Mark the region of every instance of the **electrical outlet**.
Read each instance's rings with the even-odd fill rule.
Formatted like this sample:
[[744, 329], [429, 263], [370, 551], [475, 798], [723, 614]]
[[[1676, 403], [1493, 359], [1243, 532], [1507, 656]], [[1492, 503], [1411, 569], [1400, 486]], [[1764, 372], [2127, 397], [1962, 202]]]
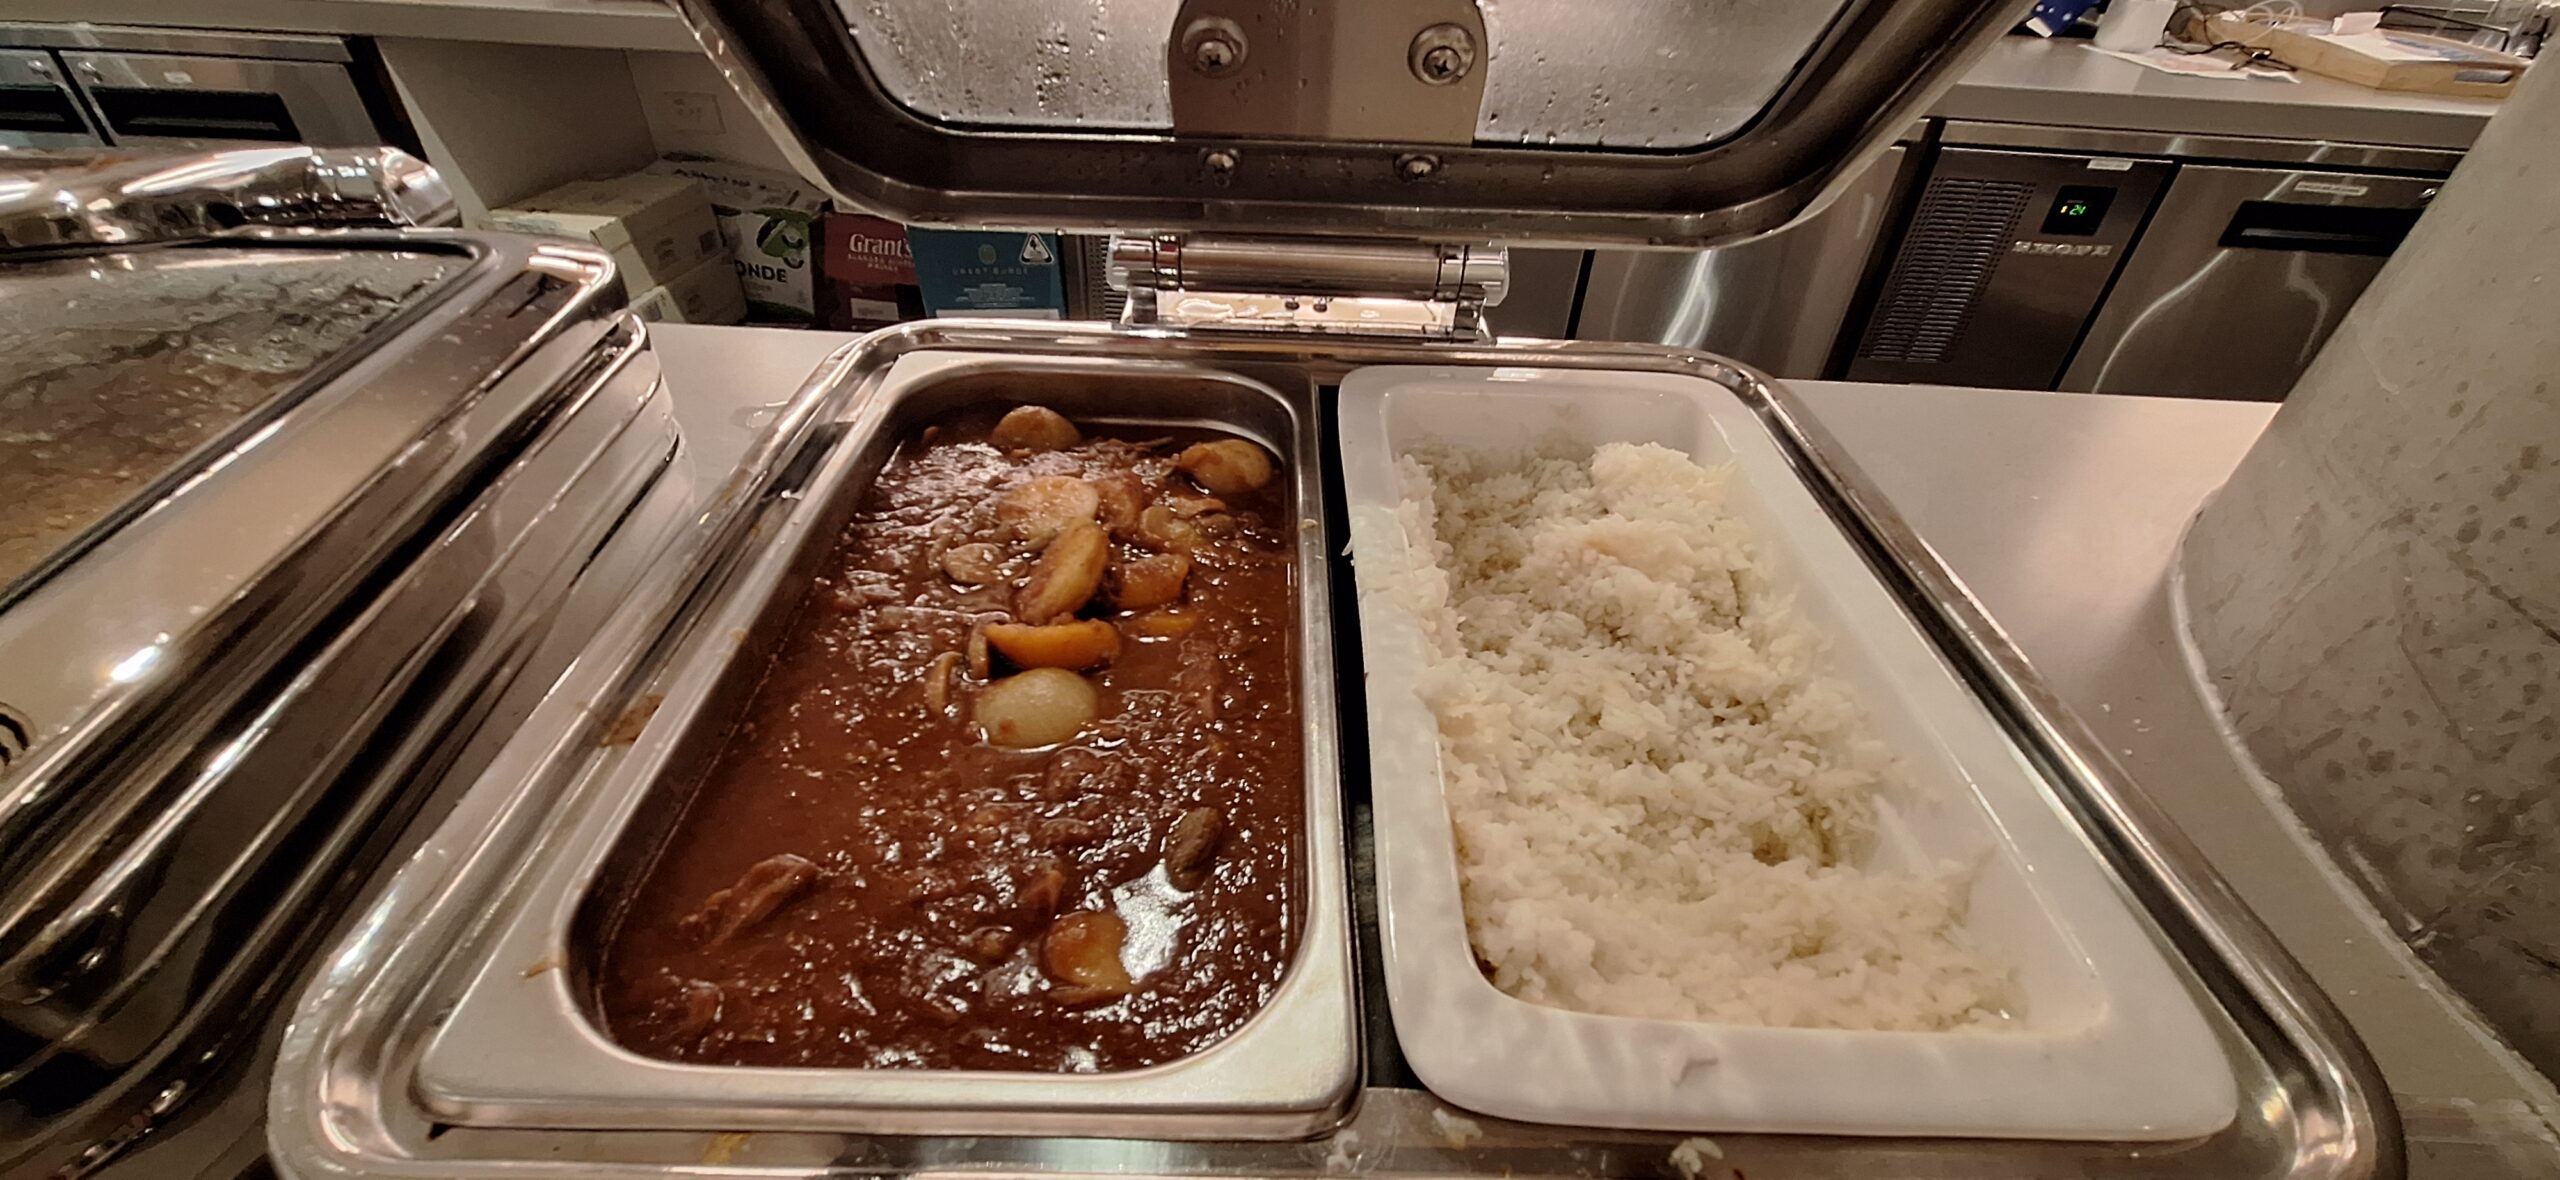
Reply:
[[673, 91], [667, 94], [669, 120], [674, 130], [690, 133], [717, 134], [724, 130], [718, 95], [709, 92]]

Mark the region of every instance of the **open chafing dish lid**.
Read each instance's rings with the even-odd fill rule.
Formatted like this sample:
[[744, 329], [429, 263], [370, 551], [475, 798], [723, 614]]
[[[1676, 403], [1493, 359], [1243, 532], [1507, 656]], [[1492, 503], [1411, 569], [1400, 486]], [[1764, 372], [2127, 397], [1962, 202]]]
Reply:
[[804, 171], [845, 200], [907, 222], [1132, 231], [1214, 230], [1429, 239], [1709, 245], [1772, 230], [1801, 213], [1850, 168], [1902, 130], [1978, 51], [2025, 14], [2020, 0], [1432, 0], [1393, 4], [1304, 3], [1299, 0], [1021, 0], [953, 5], [940, 0], [677, 0], [700, 39]]
[[522, 456], [591, 400], [577, 397], [607, 362], [637, 347], [606, 256], [590, 247], [419, 229], [275, 229], [257, 222], [398, 225], [444, 216], [441, 188], [399, 153], [293, 148], [152, 160], [0, 158], [0, 475], [0, 1141], [33, 1142], [40, 1126], [88, 1107], [88, 1097], [196, 1017], [182, 1005], [135, 1001], [147, 979], [161, 1000], [215, 977], [247, 933], [232, 917], [275, 880], [225, 881], [215, 896], [168, 897], [178, 859], [210, 842], [243, 865], [276, 851], [284, 786], [230, 772], [279, 721], [298, 680], [318, 675], [332, 643]]

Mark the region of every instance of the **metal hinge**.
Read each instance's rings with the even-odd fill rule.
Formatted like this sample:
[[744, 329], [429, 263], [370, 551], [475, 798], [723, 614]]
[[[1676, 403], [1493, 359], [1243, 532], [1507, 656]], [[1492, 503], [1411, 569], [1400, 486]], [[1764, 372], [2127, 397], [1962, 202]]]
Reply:
[[1303, 3], [1298, 0], [1182, 0], [1170, 33], [1166, 66], [1167, 98], [1175, 132], [1191, 138], [1245, 137], [1413, 145], [1474, 143], [1486, 91], [1487, 29], [1477, 0], [1399, 0], [1395, 3]]
[[1110, 250], [1109, 284], [1129, 297], [1121, 322], [1127, 326], [1477, 340], [1490, 338], [1482, 311], [1502, 300], [1507, 286], [1507, 253], [1499, 247], [1315, 238], [1153, 235], [1115, 237]]

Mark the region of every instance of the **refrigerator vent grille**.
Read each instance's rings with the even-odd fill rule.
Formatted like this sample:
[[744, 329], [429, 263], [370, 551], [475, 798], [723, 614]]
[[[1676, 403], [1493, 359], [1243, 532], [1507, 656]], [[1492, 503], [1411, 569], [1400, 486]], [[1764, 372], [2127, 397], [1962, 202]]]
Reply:
[[1961, 336], [2034, 188], [2024, 182], [1941, 176], [1927, 186], [1859, 353], [1860, 358], [1909, 363], [1938, 363]]

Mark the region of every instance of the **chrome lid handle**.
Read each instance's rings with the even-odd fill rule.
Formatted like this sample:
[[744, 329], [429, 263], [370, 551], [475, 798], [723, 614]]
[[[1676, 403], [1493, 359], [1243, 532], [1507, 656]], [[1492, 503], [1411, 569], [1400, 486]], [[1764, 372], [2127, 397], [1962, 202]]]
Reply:
[[402, 150], [388, 147], [312, 148], [310, 165], [318, 181], [313, 196], [317, 213], [334, 224], [380, 224], [394, 226], [433, 226], [454, 224], [458, 217], [451, 187], [433, 166]]
[[295, 146], [172, 155], [140, 155], [116, 152], [38, 153], [0, 157], [0, 251], [60, 251], [209, 238], [248, 225], [275, 226], [437, 225], [452, 222], [455, 208], [450, 187], [430, 164], [389, 147], [319, 148]]

